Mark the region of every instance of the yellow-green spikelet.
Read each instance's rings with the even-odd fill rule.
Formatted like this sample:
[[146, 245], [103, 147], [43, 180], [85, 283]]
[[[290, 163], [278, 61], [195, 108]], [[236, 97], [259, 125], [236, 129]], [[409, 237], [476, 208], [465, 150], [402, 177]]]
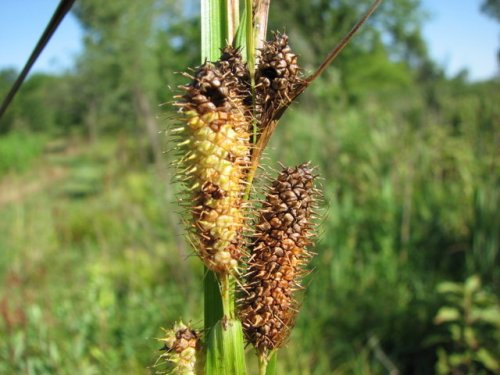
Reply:
[[195, 375], [199, 366], [197, 359], [197, 355], [200, 351], [200, 340], [198, 332], [181, 322], [176, 322], [173, 329], [165, 330], [164, 338], [158, 339], [164, 343], [164, 347], [161, 349], [165, 351], [160, 357], [160, 359], [164, 359], [169, 363], [174, 365], [171, 374], [186, 375]]
[[245, 175], [249, 162], [249, 123], [241, 92], [241, 84], [226, 64], [217, 64], [205, 63], [196, 71], [191, 83], [183, 87], [186, 93], [178, 104], [181, 108], [183, 126], [179, 130], [182, 155], [180, 161], [183, 177], [190, 192], [187, 204], [192, 216], [193, 238], [199, 254], [208, 268], [219, 273], [230, 273], [236, 270], [242, 251], [242, 235], [244, 220], [242, 209]]

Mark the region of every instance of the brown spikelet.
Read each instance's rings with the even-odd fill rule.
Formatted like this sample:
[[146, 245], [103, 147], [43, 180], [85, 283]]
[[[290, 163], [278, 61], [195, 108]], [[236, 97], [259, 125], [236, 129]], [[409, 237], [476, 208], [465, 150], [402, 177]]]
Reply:
[[294, 297], [294, 291], [301, 288], [300, 281], [304, 273], [304, 267], [311, 256], [308, 249], [312, 244], [312, 218], [317, 192], [313, 186], [314, 175], [309, 164], [303, 164], [293, 168], [284, 168], [270, 188], [260, 209], [246, 274], [240, 313], [247, 340], [255, 346], [260, 355], [266, 355], [270, 351], [281, 346], [288, 336], [293, 325], [298, 308], [298, 304]]
[[288, 106], [295, 96], [295, 92], [299, 86], [303, 86], [305, 82], [301, 76], [301, 70], [297, 62], [297, 55], [293, 53], [289, 45], [287, 35], [276, 32], [272, 41], [264, 42], [263, 47], [259, 51], [259, 62], [255, 73], [256, 93], [256, 110], [257, 116], [261, 121], [263, 128], [269, 121], [273, 120], [276, 113], [280, 108]]
[[237, 51], [232, 50], [224, 54], [225, 60], [216, 64], [206, 63], [197, 69], [189, 85], [182, 87], [186, 93], [177, 104], [182, 115], [181, 127], [175, 130], [179, 135], [181, 157], [179, 162], [182, 176], [189, 190], [189, 194], [186, 205], [192, 216], [193, 241], [202, 259], [208, 268], [219, 273], [229, 273], [235, 270], [242, 251], [244, 217], [242, 210], [245, 176], [249, 161], [249, 124], [238, 74], [245, 68]]
[[253, 119], [252, 107], [251, 84], [250, 73], [247, 64], [243, 62], [243, 60], [240, 49], [229, 45], [224, 48], [220, 59], [217, 63], [220, 69], [224, 73], [229, 72], [238, 81], [235, 85], [235, 89], [243, 104], [245, 114], [250, 123]]
[[201, 347], [199, 334], [195, 330], [181, 322], [174, 324], [173, 329], [165, 330], [165, 336], [158, 340], [165, 344], [161, 350], [165, 352], [161, 355], [159, 359], [164, 359], [168, 362], [174, 365], [173, 373], [177, 374], [194, 375], [197, 365], [197, 353], [200, 351]]
[[222, 54], [217, 64], [220, 66], [221, 71], [226, 72], [231, 72], [234, 77], [241, 83], [240, 87], [240, 91], [247, 94], [249, 93], [250, 77], [249, 71], [247, 65], [243, 61], [240, 49], [231, 46], [227, 46], [222, 50]]

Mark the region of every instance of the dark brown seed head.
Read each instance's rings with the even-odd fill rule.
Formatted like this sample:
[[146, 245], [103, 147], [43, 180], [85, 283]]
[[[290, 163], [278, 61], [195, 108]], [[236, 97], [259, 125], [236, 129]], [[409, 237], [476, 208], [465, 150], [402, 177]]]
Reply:
[[289, 104], [298, 86], [303, 85], [304, 81], [301, 76], [301, 70], [297, 63], [297, 55], [293, 53], [288, 43], [288, 36], [285, 34], [275, 33], [273, 41], [268, 42], [264, 42], [264, 46], [259, 52], [259, 62], [255, 73], [256, 89], [256, 108], [258, 116], [265, 117], [272, 117], [273, 112], [276, 112], [281, 106]]
[[250, 74], [247, 65], [243, 60], [240, 49], [231, 46], [227, 46], [222, 50], [222, 54], [220, 59], [217, 63], [221, 71], [226, 74], [229, 74], [235, 78], [237, 82], [235, 86], [235, 92], [241, 100], [245, 108], [244, 113], [250, 122], [252, 119], [252, 110], [251, 106], [252, 102], [251, 85]]
[[222, 50], [222, 54], [218, 64], [223, 72], [227, 72], [229, 71], [242, 82], [248, 87], [250, 80], [248, 68], [246, 64], [243, 60], [240, 49], [231, 46], [227, 46]]
[[[304, 267], [311, 255], [307, 249], [311, 244], [312, 223], [311, 219], [315, 204], [316, 191], [313, 186], [314, 174], [308, 163], [296, 167], [283, 169], [268, 191], [260, 211], [251, 249], [240, 312], [246, 337], [256, 348], [260, 354], [266, 354], [270, 351], [281, 346], [288, 336], [294, 322], [298, 305], [293, 295], [304, 272]], [[300, 190], [300, 195], [294, 192]]]
[[231, 93], [235, 91], [237, 87], [236, 79], [231, 76], [225, 75], [214, 65], [207, 62], [198, 68], [195, 73], [194, 78], [189, 85], [183, 87], [186, 93], [183, 97], [183, 107], [189, 110], [194, 110], [201, 115], [219, 110], [230, 110], [232, 105], [231, 97]]

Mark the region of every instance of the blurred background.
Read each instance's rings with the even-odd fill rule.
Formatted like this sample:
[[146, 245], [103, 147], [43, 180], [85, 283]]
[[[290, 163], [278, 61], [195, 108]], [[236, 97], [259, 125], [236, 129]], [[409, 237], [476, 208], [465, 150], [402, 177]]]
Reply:
[[[276, 167], [275, 160], [289, 165], [309, 160], [320, 167], [325, 198], [317, 254], [293, 337], [280, 355], [280, 374], [492, 374], [500, 372], [499, 242], [500, 226], [500, 86], [498, 65], [500, 4], [497, 0], [457, 1], [387, 0], [329, 69], [284, 116], [268, 150], [267, 164]], [[200, 64], [199, 1], [150, 0], [77, 0], [0, 122], [0, 374], [153, 374], [161, 330], [181, 318], [202, 327], [202, 266], [182, 237], [170, 158], [168, 134], [174, 111], [169, 102], [186, 79], [177, 73]], [[286, 31], [305, 71], [310, 73], [362, 14], [371, 1], [271, 1], [270, 30]], [[56, 0], [0, 2], [0, 99], [5, 96], [58, 4]]]

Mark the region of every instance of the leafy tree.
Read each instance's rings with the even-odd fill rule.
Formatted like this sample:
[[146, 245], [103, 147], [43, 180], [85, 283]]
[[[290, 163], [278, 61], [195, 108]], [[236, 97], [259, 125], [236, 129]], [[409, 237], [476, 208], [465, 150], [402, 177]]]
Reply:
[[[411, 69], [429, 68], [427, 47], [421, 33], [421, 27], [424, 17], [419, 0], [388, 0], [383, 2], [377, 11], [363, 27], [363, 31], [351, 43], [334, 64], [340, 74], [340, 83], [342, 90], [350, 96], [355, 97], [381, 84], [385, 87], [407, 87], [413, 78]], [[273, 0], [271, 4], [270, 30], [284, 30], [290, 34], [293, 46], [298, 50], [302, 62], [307, 69], [317, 66], [326, 55], [352, 27], [373, 1], [369, 0], [354, 2], [343, 0], [319, 0], [308, 2], [290, 2], [282, 0]], [[375, 70], [379, 71], [378, 75], [371, 73]], [[335, 83], [335, 77], [331, 77], [330, 81]]]
[[[500, 22], [500, 2], [497, 0], [484, 0], [484, 1], [481, 6], [481, 11], [487, 15], [494, 19], [498, 22]], [[500, 48], [497, 52], [497, 62], [500, 68]]]
[[108, 126], [125, 128], [134, 126], [137, 121], [141, 121], [133, 104], [133, 94], [142, 97], [148, 90], [151, 83], [150, 73], [151, 69], [150, 51], [147, 40], [151, 38], [150, 22], [152, 5], [142, 2], [140, 7], [134, 2], [123, 0], [103, 3], [98, 1], [88, 0], [76, 4], [75, 12], [86, 32], [84, 41], [85, 51], [78, 63], [78, 70], [81, 75], [82, 90], [81, 94], [88, 104], [88, 111], [85, 120], [89, 129], [89, 134], [92, 138], [96, 136], [98, 122], [103, 126]]
[[496, 0], [484, 0], [483, 4], [481, 6], [481, 11], [500, 22], [500, 3]]
[[[1, 101], [5, 97], [12, 86], [17, 76], [17, 73], [15, 69], [5, 69], [0, 71], [0, 95]], [[3, 117], [0, 121], [0, 134], [5, 133], [10, 130], [13, 126], [15, 120], [16, 114], [16, 109], [12, 104], [10, 109], [4, 113]]]
[[79, 59], [77, 68], [80, 78], [82, 99], [89, 104], [85, 118], [91, 137], [97, 133], [97, 123], [108, 128], [124, 128], [135, 131], [141, 127], [146, 130], [150, 145], [157, 161], [161, 160], [161, 150], [158, 141], [158, 126], [156, 120], [157, 105], [172, 95], [168, 91], [164, 71], [172, 72], [176, 66], [175, 61], [182, 63], [187, 55], [186, 43], [169, 32], [185, 19], [182, 6], [178, 2], [151, 0], [138, 2], [131, 0], [120, 0], [103, 3], [97, 0], [84, 0], [76, 4], [75, 13], [85, 30], [85, 52]]
[[[48, 132], [54, 131], [59, 124], [65, 123], [66, 111], [69, 109], [67, 103], [70, 96], [66, 95], [61, 89], [65, 79], [63, 76], [54, 76], [40, 73], [36, 73], [29, 76], [24, 83], [2, 118], [0, 125], [0, 133], [4, 133], [13, 130], [18, 130]], [[3, 99], [12, 86], [17, 76], [17, 72], [11, 68], [0, 72], [0, 97]]]

